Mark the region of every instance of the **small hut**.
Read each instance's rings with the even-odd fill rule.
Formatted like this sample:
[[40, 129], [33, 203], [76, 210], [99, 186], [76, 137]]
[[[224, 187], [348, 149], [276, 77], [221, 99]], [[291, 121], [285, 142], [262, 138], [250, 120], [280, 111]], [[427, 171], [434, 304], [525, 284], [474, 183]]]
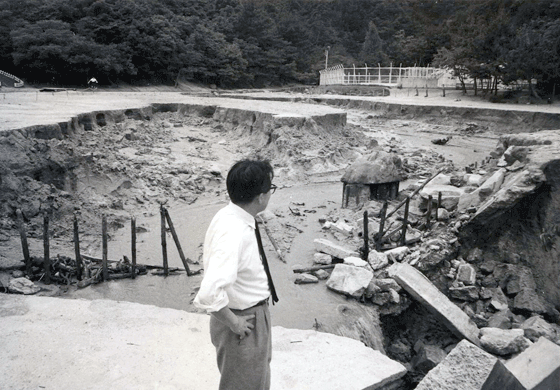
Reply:
[[401, 159], [395, 154], [377, 150], [356, 160], [346, 171], [341, 180], [343, 183], [343, 193], [342, 208], [358, 208], [371, 200], [387, 200], [394, 199], [398, 196], [399, 188], [399, 184], [405, 177], [403, 172]]

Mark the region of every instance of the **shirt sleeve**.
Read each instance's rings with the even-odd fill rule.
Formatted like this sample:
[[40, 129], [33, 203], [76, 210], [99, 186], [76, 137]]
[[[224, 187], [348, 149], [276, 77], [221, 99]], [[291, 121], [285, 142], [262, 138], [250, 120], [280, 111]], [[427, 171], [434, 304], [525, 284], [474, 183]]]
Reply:
[[212, 233], [205, 244], [204, 263], [205, 270], [203, 279], [198, 293], [193, 302], [195, 306], [208, 312], [216, 312], [230, 304], [226, 289], [236, 281], [237, 277], [239, 261], [239, 247], [241, 241], [238, 236], [238, 231], [229, 227]]

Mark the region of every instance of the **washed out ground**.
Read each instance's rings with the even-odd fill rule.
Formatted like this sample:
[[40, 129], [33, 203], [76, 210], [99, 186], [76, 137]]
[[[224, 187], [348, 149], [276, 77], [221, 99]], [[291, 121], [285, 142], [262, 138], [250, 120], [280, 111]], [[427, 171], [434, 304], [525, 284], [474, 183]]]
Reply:
[[[260, 142], [254, 135], [208, 117], [181, 115], [177, 113], [158, 113], [150, 121], [129, 119], [121, 123], [78, 134], [73, 139], [55, 140], [35, 140], [15, 139], [2, 145], [4, 153], [17, 148], [29, 148], [55, 162], [52, 167], [68, 167], [68, 161], [73, 160], [72, 168], [59, 173], [64, 176], [63, 182], [57, 182], [57, 171], [37, 173], [45, 180], [19, 181], [21, 201], [28, 207], [31, 255], [42, 256], [42, 209], [49, 207], [53, 210], [51, 254], [73, 256], [72, 229], [72, 214], [78, 211], [82, 251], [86, 254], [101, 258], [100, 213], [108, 214], [110, 230], [109, 257], [116, 260], [130, 253], [130, 216], [136, 216], [139, 232], [138, 263], [161, 264], [159, 203], [165, 202], [178, 232], [191, 269], [200, 269], [201, 245], [206, 228], [213, 214], [227, 202], [224, 177], [232, 162], [242, 157], [254, 157]], [[368, 318], [373, 324], [378, 315], [369, 307], [331, 292], [321, 283], [314, 285], [295, 285], [292, 268], [312, 266], [313, 238], [333, 236], [322, 229], [320, 218], [355, 218], [353, 211], [341, 209], [342, 186], [340, 178], [348, 164], [378, 145], [383, 149], [397, 152], [403, 159], [408, 178], [401, 189], [441, 168], [458, 169], [482, 161], [495, 146], [500, 133], [510, 131], [507, 126], [488, 126], [488, 122], [452, 120], [444, 115], [438, 118], [389, 119], [375, 112], [348, 109], [348, 127], [337, 137], [321, 132], [313, 140], [305, 134], [286, 134], [282, 150], [261, 148], [260, 156], [271, 158], [277, 175], [275, 182], [279, 187], [272, 200], [265, 220], [273, 238], [279, 246], [286, 263], [280, 262], [268, 240], [267, 245], [282, 300], [273, 310], [273, 324], [304, 329], [315, 328], [356, 336], [352, 324], [356, 318]], [[74, 298], [127, 300], [196, 312], [191, 302], [202, 276], [187, 277], [182, 273], [168, 278], [154, 276], [104, 283], [79, 290], [75, 286], [47, 287], [57, 295]], [[2, 111], [25, 117], [31, 106], [35, 110], [21, 127], [48, 122], [59, 115], [75, 115], [73, 104], [55, 105], [37, 91], [27, 91], [18, 96], [16, 92], [4, 95]], [[96, 111], [106, 110], [118, 103], [137, 108], [153, 101], [173, 100], [173, 93], [152, 90], [113, 92], [108, 95], [82, 94], [87, 100], [74, 99], [81, 110]], [[0, 263], [4, 268], [21, 264], [21, 248], [12, 215], [3, 212], [0, 218]], [[481, 101], [448, 92], [447, 97], [435, 96], [421, 99], [423, 104], [481, 106]], [[373, 347], [383, 350], [381, 333], [373, 326], [367, 341]], [[378, 98], [408, 104], [419, 104], [419, 99], [400, 92], [401, 96]], [[169, 259], [171, 267], [183, 266], [168, 237]], [[200, 100], [213, 95], [205, 89], [185, 91]], [[3, 115], [2, 129], [12, 128], [17, 121]], [[453, 136], [445, 145], [433, 145], [432, 139]], [[348, 244], [358, 248], [361, 240], [343, 238]], [[250, 100], [246, 106], [249, 110], [258, 106], [260, 102]], [[540, 107], [553, 113], [559, 107], [555, 105]], [[231, 98], [221, 100], [226, 106]]]

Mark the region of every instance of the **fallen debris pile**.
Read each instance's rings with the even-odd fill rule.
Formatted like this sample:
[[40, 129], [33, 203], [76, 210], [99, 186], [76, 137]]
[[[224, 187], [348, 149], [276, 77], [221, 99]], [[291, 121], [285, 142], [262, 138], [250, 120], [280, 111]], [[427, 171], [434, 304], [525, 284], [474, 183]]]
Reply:
[[[387, 354], [409, 366], [409, 381], [418, 383], [426, 373], [438, 365], [461, 339], [465, 339], [488, 354], [509, 360], [543, 338], [560, 346], [559, 262], [557, 256], [560, 242], [558, 230], [545, 227], [560, 223], [558, 210], [560, 203], [560, 159], [556, 152], [560, 146], [560, 131], [504, 136], [493, 155], [471, 173], [440, 174], [419, 192], [419, 200], [412, 199], [406, 234], [419, 239], [401, 247], [403, 214], [396, 213], [385, 221], [382, 230], [392, 232], [383, 236], [382, 249], [376, 243], [376, 234], [380, 231], [382, 202], [371, 201], [358, 210], [341, 210], [319, 221], [331, 238], [315, 240], [314, 266], [297, 270], [296, 283], [326, 281], [327, 288], [377, 307], [385, 323]], [[420, 302], [446, 326], [448, 334], [422, 333], [410, 329], [418, 312], [415, 301]], [[361, 244], [365, 230], [369, 236], [371, 245], [366, 251]], [[364, 210], [368, 219], [368, 229], [364, 230]], [[511, 229], [524, 224], [528, 227], [523, 231]], [[544, 279], [542, 266], [549, 273]], [[538, 379], [546, 381], [546, 374]], [[514, 377], [524, 374], [516, 371]], [[530, 248], [521, 247], [529, 242]], [[492, 362], [487, 373], [495, 366]]]

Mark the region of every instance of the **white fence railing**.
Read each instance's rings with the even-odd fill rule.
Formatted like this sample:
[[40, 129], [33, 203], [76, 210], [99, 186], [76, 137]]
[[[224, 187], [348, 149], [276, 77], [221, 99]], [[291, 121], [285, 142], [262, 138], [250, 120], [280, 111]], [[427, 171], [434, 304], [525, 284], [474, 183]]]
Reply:
[[343, 65], [337, 65], [320, 71], [320, 85], [331, 85], [335, 84], [350, 85], [383, 85], [392, 86], [408, 84], [413, 81], [417, 83], [423, 80], [435, 82], [446, 73], [445, 69], [430, 67], [360, 67], [344, 68]]
[[22, 80], [15, 76], [4, 71], [0, 70], [0, 74], [1, 74], [6, 77], [11, 79], [14, 80], [14, 86], [15, 88], [19, 88], [24, 86], [24, 82]]

